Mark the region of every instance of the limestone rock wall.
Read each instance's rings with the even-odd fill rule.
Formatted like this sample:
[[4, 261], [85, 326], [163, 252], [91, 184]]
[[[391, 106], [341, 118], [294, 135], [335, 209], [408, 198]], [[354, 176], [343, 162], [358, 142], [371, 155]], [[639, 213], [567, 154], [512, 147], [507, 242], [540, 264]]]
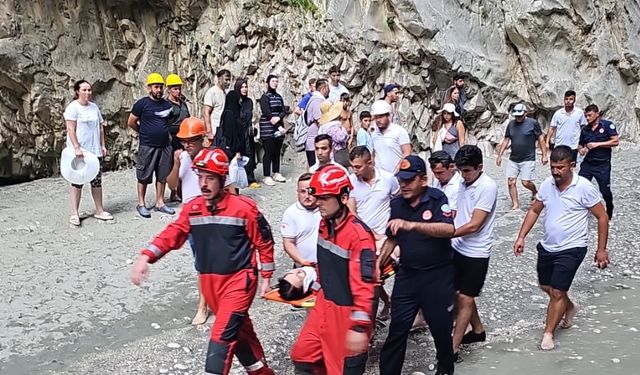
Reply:
[[281, 76], [280, 92], [293, 108], [309, 77], [324, 76], [331, 65], [340, 65], [344, 82], [355, 97], [357, 112], [366, 108], [380, 95], [384, 82], [396, 82], [404, 86], [398, 112], [411, 135], [415, 151], [427, 150], [433, 111], [455, 72], [466, 73], [468, 86], [467, 121], [472, 140], [488, 150], [500, 140], [510, 106], [522, 99], [546, 127], [553, 112], [562, 105], [562, 94], [570, 88], [578, 92], [578, 106], [596, 103], [618, 124], [624, 140], [638, 141], [640, 106], [640, 5], [634, 1], [584, 0], [315, 0], [318, 10], [315, 14], [280, 0], [38, 0], [30, 1], [6, 0], [0, 4], [0, 180], [13, 181], [57, 174], [59, 154], [65, 143], [65, 128], [62, 114], [72, 95], [71, 84], [82, 77], [94, 83], [95, 99], [107, 121], [108, 169], [133, 165], [138, 137], [125, 125], [128, 112], [135, 99], [145, 94], [144, 79], [149, 72], [178, 72], [183, 78], [192, 113], [200, 114], [203, 94], [212, 83], [211, 69], [229, 68], [235, 77], [248, 76], [251, 96], [258, 99], [265, 87], [264, 79], [270, 72]]

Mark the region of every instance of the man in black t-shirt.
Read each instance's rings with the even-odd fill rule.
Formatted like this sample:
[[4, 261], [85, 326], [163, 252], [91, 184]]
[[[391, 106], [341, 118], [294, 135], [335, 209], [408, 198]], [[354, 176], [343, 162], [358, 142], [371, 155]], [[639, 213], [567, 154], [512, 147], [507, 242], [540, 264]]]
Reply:
[[401, 162], [396, 176], [399, 180], [401, 196], [391, 200], [391, 212], [386, 234], [388, 238], [383, 245], [379, 259], [380, 267], [384, 267], [390, 260], [390, 256], [396, 246], [400, 246], [401, 260], [397, 273], [391, 299], [391, 322], [388, 335], [380, 355], [380, 375], [401, 374], [404, 362], [407, 340], [418, 309], [422, 310], [435, 344], [438, 362], [436, 375], [454, 374], [454, 357], [451, 332], [453, 324], [452, 316], [454, 289], [453, 250], [450, 240], [454, 233], [453, 214], [445, 194], [439, 190], [428, 186], [425, 162], [417, 155], [408, 155]]
[[156, 178], [156, 193], [155, 210], [164, 213], [173, 215], [175, 211], [164, 204], [164, 196], [166, 180], [172, 168], [173, 160], [171, 141], [168, 123], [168, 119], [172, 111], [172, 104], [163, 97], [164, 85], [164, 78], [159, 73], [151, 73], [147, 78], [147, 87], [148, 95], [138, 100], [133, 106], [127, 122], [129, 127], [139, 133], [139, 145], [136, 166], [138, 201], [136, 209], [140, 216], [147, 218], [151, 217], [150, 211], [145, 204], [146, 186], [152, 182], [154, 173]]
[[533, 200], [537, 192], [534, 182], [535, 176], [536, 142], [538, 142], [542, 152], [542, 165], [548, 164], [547, 153], [547, 146], [538, 121], [532, 118], [527, 117], [527, 112], [524, 104], [520, 103], [515, 105], [512, 113], [515, 118], [509, 122], [506, 128], [504, 138], [500, 145], [498, 155], [496, 161], [497, 167], [501, 166], [503, 153], [511, 142], [511, 152], [506, 169], [510, 197], [512, 202], [512, 210], [520, 210], [520, 205], [517, 188], [517, 179], [520, 178], [523, 186], [531, 192], [531, 200]]

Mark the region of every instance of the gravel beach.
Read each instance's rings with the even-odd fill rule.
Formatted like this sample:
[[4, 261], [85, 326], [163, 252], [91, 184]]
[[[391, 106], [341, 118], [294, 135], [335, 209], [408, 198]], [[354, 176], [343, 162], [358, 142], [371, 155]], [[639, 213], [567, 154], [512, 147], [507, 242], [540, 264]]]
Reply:
[[[89, 215], [94, 207], [86, 186], [80, 211], [87, 215], [80, 228], [70, 227], [68, 184], [58, 177], [0, 188], [0, 234], [4, 253], [0, 260], [3, 281], [0, 285], [0, 374], [202, 374], [209, 331], [191, 327], [190, 322], [198, 298], [191, 252], [187, 247], [173, 252], [151, 268], [151, 277], [142, 288], [135, 287], [128, 279], [131, 266], [141, 247], [173, 218], [153, 211], [152, 219], [143, 219], [135, 213], [135, 179], [133, 170], [106, 173], [103, 177], [105, 208], [115, 216], [114, 222], [100, 222]], [[577, 275], [570, 294], [583, 308], [576, 318], [577, 328], [559, 336], [557, 352], [548, 355], [536, 349], [543, 327], [547, 299], [537, 287], [534, 245], [540, 237], [540, 224], [529, 236], [524, 257], [514, 258], [511, 247], [526, 211], [511, 212], [504, 171], [497, 168], [492, 157], [486, 158], [486, 170], [499, 184], [499, 203], [496, 224], [496, 242], [484, 291], [479, 300], [479, 309], [488, 330], [488, 342], [463, 349], [464, 360], [456, 367], [456, 374], [499, 373], [499, 368], [530, 374], [553, 371], [557, 373], [596, 373], [586, 354], [575, 354], [588, 341], [585, 352], [606, 355], [602, 362], [608, 365], [609, 373], [638, 374], [638, 364], [624, 358], [624, 350], [630, 351], [639, 344], [640, 315], [636, 307], [640, 304], [637, 288], [640, 284], [640, 248], [639, 225], [635, 215], [640, 207], [640, 176], [637, 171], [640, 160], [637, 148], [626, 147], [614, 153], [612, 184], [616, 206], [616, 213], [609, 240], [612, 262], [609, 270], [599, 271], [591, 263], [596, 237], [593, 221], [590, 252]], [[304, 319], [304, 312], [291, 310], [287, 306], [257, 299], [250, 312], [270, 364], [279, 374], [293, 374], [288, 351]], [[279, 226], [282, 213], [295, 199], [295, 179], [300, 171], [284, 165], [283, 173], [288, 179], [288, 183], [246, 191], [258, 204], [272, 226], [276, 244], [278, 276], [291, 264], [282, 249]], [[425, 332], [412, 335], [403, 373], [428, 372], [435, 356], [430, 336]], [[370, 354], [368, 374], [377, 374], [378, 353], [386, 334], [386, 328], [377, 332]], [[550, 174], [548, 168], [537, 165], [537, 185]], [[535, 366], [537, 358], [543, 362], [555, 357], [552, 368]], [[613, 343], [619, 344], [623, 354], [605, 352]], [[231, 373], [243, 374], [242, 368], [236, 363]], [[528, 196], [521, 190], [521, 202], [528, 201]], [[525, 357], [531, 366], [520, 367]], [[614, 325], [622, 326], [619, 331], [610, 328]]]

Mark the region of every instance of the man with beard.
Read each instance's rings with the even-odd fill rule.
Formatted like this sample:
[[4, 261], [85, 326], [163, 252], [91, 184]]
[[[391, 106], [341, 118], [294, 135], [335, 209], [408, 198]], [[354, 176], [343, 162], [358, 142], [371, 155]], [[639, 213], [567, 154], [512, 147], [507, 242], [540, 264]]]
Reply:
[[348, 209], [347, 204], [352, 187], [347, 173], [341, 167], [330, 165], [321, 169], [312, 176], [309, 191], [317, 200], [322, 219], [320, 225], [317, 252], [318, 261], [317, 266], [321, 288], [316, 298], [315, 305], [309, 313], [304, 325], [291, 351], [291, 358], [295, 366], [297, 374], [336, 374], [359, 375], [364, 373], [366, 364], [368, 346], [373, 329], [373, 305], [378, 276], [376, 268], [375, 240], [370, 230]]
[[550, 124], [550, 128], [547, 134], [546, 142], [549, 146], [549, 150], [558, 145], [565, 145], [570, 147], [574, 153], [574, 160], [577, 160], [578, 145], [582, 127], [586, 125], [587, 123], [583, 110], [575, 106], [576, 96], [576, 92], [572, 90], [567, 90], [564, 95], [564, 107], [556, 111], [553, 116]]
[[226, 69], [221, 69], [216, 75], [217, 79], [215, 85], [213, 86], [205, 93], [203, 107], [203, 115], [207, 131], [207, 137], [210, 145], [213, 141], [217, 130], [220, 125], [223, 111], [225, 106], [226, 96], [226, 91], [229, 87], [231, 82], [231, 75], [230, 71]]
[[395, 174], [402, 159], [411, 153], [411, 145], [409, 136], [406, 130], [401, 126], [391, 121], [392, 108], [385, 100], [378, 100], [372, 105], [371, 112], [375, 122], [375, 128], [371, 135], [374, 151], [374, 160], [377, 167], [389, 173]]
[[[172, 146], [172, 151], [175, 152], [183, 148], [181, 142], [176, 135], [179, 131], [181, 122], [190, 116], [190, 113], [186, 102], [186, 98], [182, 95], [182, 87], [183, 83], [180, 77], [176, 74], [169, 74], [166, 79], [167, 91], [167, 100], [172, 104], [172, 111], [168, 120], [170, 133], [172, 138], [171, 142]], [[181, 201], [180, 186], [174, 188], [170, 186], [171, 192], [170, 201]]]
[[[229, 161], [224, 151], [217, 149], [203, 149], [194, 157], [193, 167], [196, 171], [202, 195], [195, 198], [185, 205], [178, 219], [172, 223], [144, 248], [132, 270], [131, 279], [136, 286], [149, 276], [149, 263], [154, 263], [171, 251], [182, 247], [188, 236], [192, 235], [197, 269], [200, 276], [200, 284], [208, 305], [216, 316], [211, 331], [205, 369], [206, 374], [229, 374], [234, 354], [250, 375], [273, 375], [274, 373], [267, 365], [262, 347], [256, 336], [248, 312], [257, 291], [261, 297], [270, 290], [270, 279], [275, 269], [273, 257], [273, 241], [270, 226], [253, 201], [248, 197], [230, 194], [224, 188], [224, 182], [228, 174]], [[260, 260], [262, 283], [258, 289], [258, 256]]]
[[380, 353], [380, 375], [397, 375], [402, 373], [407, 341], [416, 313], [421, 310], [429, 326], [436, 349], [438, 362], [436, 375], [452, 375], [454, 371], [454, 361], [451, 336], [454, 287], [452, 258], [453, 250], [449, 239], [454, 233], [453, 218], [444, 193], [440, 190], [428, 187], [426, 163], [418, 155], [411, 155], [403, 158], [396, 176], [399, 181], [401, 196], [392, 200], [390, 218], [387, 228], [387, 239], [383, 245], [379, 262], [381, 267], [385, 266], [396, 246], [400, 246], [401, 260], [396, 276], [392, 296], [391, 323], [388, 336]]
[[556, 146], [551, 154], [551, 176], [542, 183], [533, 203], [526, 215], [513, 248], [514, 253], [517, 257], [524, 252], [525, 240], [544, 208], [546, 213], [543, 217], [543, 237], [536, 247], [538, 252], [537, 271], [540, 288], [550, 297], [547, 313], [546, 325], [540, 346], [542, 350], [550, 350], [554, 348], [554, 333], [557, 327], [570, 329], [579, 307], [571, 301], [567, 294], [576, 273], [586, 254], [589, 241], [589, 212], [597, 218], [598, 244], [594, 259], [600, 269], [606, 268], [609, 262], [607, 247], [609, 225], [607, 214], [601, 202], [600, 194], [593, 184], [573, 171], [575, 165], [572, 148], [565, 146]]
[[170, 102], [163, 98], [164, 80], [159, 73], [151, 73], [147, 78], [147, 88], [148, 96], [139, 99], [133, 106], [127, 122], [129, 127], [139, 133], [139, 145], [136, 166], [138, 204], [136, 208], [139, 215], [145, 218], [150, 218], [151, 214], [145, 203], [145, 198], [147, 187], [153, 180], [154, 173], [156, 180], [156, 190], [155, 211], [172, 215], [176, 212], [165, 205], [164, 196], [166, 180], [172, 168], [172, 156], [171, 139], [167, 122], [172, 110], [172, 106]]
[[309, 185], [312, 175], [311, 173], [304, 173], [298, 178], [297, 187], [297, 201], [286, 209], [281, 220], [281, 233], [283, 240], [283, 248], [292, 259], [296, 268], [305, 265], [316, 263], [317, 242], [318, 232], [321, 217], [317, 207], [316, 200], [308, 191]]
[[398, 102], [399, 98], [400, 87], [394, 83], [390, 83], [384, 86], [384, 95], [383, 100], [387, 102], [392, 108], [392, 115], [391, 120], [393, 123], [400, 124], [400, 120], [395, 105]]

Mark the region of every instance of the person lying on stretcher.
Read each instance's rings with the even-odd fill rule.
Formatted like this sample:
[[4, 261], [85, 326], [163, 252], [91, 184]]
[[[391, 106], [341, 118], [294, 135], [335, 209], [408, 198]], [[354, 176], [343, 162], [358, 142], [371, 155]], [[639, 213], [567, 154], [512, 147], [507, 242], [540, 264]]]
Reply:
[[286, 301], [293, 301], [300, 300], [310, 295], [315, 292], [312, 286], [317, 279], [317, 274], [314, 267], [304, 266], [303, 267], [297, 268], [287, 272], [283, 277], [279, 279], [278, 290], [282, 299]]

